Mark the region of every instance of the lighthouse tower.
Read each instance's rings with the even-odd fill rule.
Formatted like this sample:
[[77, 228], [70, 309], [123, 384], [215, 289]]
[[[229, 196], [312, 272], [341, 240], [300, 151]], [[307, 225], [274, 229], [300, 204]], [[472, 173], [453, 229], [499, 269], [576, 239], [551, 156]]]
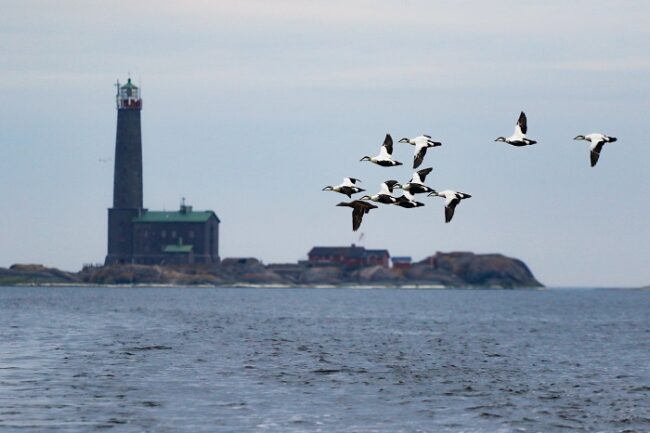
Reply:
[[117, 109], [117, 127], [115, 153], [113, 207], [108, 210], [108, 253], [106, 259], [106, 264], [129, 263], [133, 260], [134, 247], [133, 230], [133, 219], [140, 216], [144, 212], [143, 203], [142, 158], [141, 123], [142, 101], [139, 88], [132, 83], [130, 77], [125, 85], [121, 86], [118, 80], [116, 97]]

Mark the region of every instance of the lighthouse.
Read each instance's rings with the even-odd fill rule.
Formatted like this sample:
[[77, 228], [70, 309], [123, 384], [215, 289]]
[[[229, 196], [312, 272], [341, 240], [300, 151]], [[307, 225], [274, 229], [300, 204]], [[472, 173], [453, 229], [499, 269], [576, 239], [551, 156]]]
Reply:
[[143, 208], [142, 142], [141, 133], [141, 119], [142, 101], [139, 88], [129, 80], [122, 86], [118, 81], [116, 98], [117, 114], [117, 130], [116, 134], [113, 194], [113, 205], [108, 210], [108, 251], [105, 261], [105, 265], [126, 264], [161, 265], [216, 264], [220, 263], [219, 250], [219, 218], [213, 210], [195, 210], [182, 200], [178, 211], [154, 211]]
[[113, 206], [108, 211], [108, 252], [105, 264], [127, 263], [131, 262], [133, 255], [133, 219], [143, 214], [142, 146], [141, 131], [141, 119], [142, 101], [139, 88], [133, 84], [129, 78], [126, 84], [120, 85], [118, 80], [117, 85], [116, 105], [117, 109], [117, 127], [115, 147], [114, 185], [113, 192]]

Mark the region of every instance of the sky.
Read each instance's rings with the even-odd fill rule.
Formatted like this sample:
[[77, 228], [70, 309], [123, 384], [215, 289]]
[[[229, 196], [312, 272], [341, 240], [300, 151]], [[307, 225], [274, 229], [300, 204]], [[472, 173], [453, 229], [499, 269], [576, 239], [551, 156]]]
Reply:
[[[541, 282], [549, 286], [632, 287], [650, 284], [650, 143], [646, 137], [650, 109], [650, 4], [646, 1], [382, 1], [144, 0], [133, 2], [0, 0], [0, 145], [3, 151], [0, 160], [0, 267], [18, 263], [40, 263], [76, 272], [86, 263], [103, 263], [107, 247], [107, 208], [111, 206], [116, 118], [114, 82], [131, 77], [142, 90], [144, 205], [150, 210], [176, 210], [183, 196], [196, 209], [213, 209], [221, 220], [220, 257], [257, 257], [267, 264], [303, 260], [312, 246], [356, 244], [422, 259], [438, 251], [500, 253], [524, 260]], [[409, 180], [413, 148], [396, 140], [425, 133], [444, 144], [428, 152], [422, 167], [434, 167], [426, 183], [437, 190], [454, 189], [473, 195], [458, 206], [453, 222], [445, 225], [443, 199], [422, 197], [427, 206], [412, 210], [384, 206], [367, 215], [359, 232], [351, 232], [351, 210], [334, 206], [348, 197], [320, 190], [352, 175], [372, 194], [385, 179]], [[598, 131], [618, 137], [618, 142], [606, 146], [595, 169], [589, 166], [588, 143], [571, 140], [576, 135]], [[375, 155], [388, 131], [396, 141], [394, 157], [406, 165], [387, 169], [358, 161], [365, 155]], [[528, 115], [528, 135], [539, 143], [520, 149], [493, 141], [497, 136], [510, 135], [520, 111]]]

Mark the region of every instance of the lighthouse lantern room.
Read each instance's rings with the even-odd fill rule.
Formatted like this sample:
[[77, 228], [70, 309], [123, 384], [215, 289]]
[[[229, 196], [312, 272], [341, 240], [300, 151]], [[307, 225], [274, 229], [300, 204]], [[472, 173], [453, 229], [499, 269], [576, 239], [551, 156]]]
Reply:
[[125, 85], [121, 86], [118, 80], [117, 85], [118, 91], [116, 96], [117, 108], [120, 109], [142, 109], [142, 101], [140, 97], [140, 89], [132, 83], [131, 79], [129, 77]]

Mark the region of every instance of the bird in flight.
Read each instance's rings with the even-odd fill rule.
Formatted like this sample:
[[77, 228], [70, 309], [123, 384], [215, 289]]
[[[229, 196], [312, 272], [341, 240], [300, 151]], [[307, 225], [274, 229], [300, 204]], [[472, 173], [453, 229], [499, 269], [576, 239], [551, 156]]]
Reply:
[[396, 202], [394, 204], [401, 207], [406, 208], [414, 208], [418, 207], [425, 206], [423, 203], [416, 201], [413, 195], [407, 191], [404, 191], [402, 196], [398, 197]]
[[401, 189], [408, 192], [412, 194], [416, 194], [432, 192], [433, 189], [425, 185], [424, 182], [427, 176], [433, 169], [431, 167], [422, 169], [414, 173], [410, 181], [404, 184], [401, 184]]
[[386, 167], [402, 165], [402, 163], [398, 161], [392, 159], [393, 147], [393, 140], [390, 134], [386, 134], [385, 140], [380, 149], [380, 154], [374, 157], [365, 156], [359, 161], [369, 161], [375, 164]]
[[362, 200], [367, 200], [381, 203], [386, 204], [393, 204], [398, 200], [391, 195], [394, 189], [400, 187], [399, 183], [395, 180], [387, 180], [380, 185], [380, 190], [377, 194], [371, 195], [365, 195], [359, 199]]
[[355, 194], [359, 192], [366, 191], [355, 184], [362, 182], [358, 179], [354, 178], [345, 178], [341, 184], [334, 186], [327, 186], [322, 189], [324, 191], [331, 191], [340, 193], [346, 195], [351, 198], [352, 194]]
[[460, 203], [461, 200], [466, 199], [472, 196], [466, 193], [449, 190], [445, 190], [443, 191], [434, 191], [428, 194], [428, 196], [435, 196], [442, 197], [446, 199], [445, 204], [445, 222], [448, 223], [452, 220], [456, 206]]
[[590, 157], [591, 167], [594, 167], [598, 161], [601, 152], [605, 144], [606, 143], [617, 142], [617, 137], [611, 137], [601, 133], [593, 133], [586, 135], [579, 135], [574, 138], [574, 140], [583, 140], [591, 142], [590, 149]]
[[527, 129], [527, 119], [525, 113], [522, 111], [517, 122], [513, 135], [509, 137], [499, 136], [495, 141], [505, 142], [514, 146], [520, 147], [534, 144], [537, 142], [526, 137]]
[[425, 155], [428, 148], [433, 147], [441, 146], [443, 144], [440, 142], [433, 141], [429, 135], [422, 135], [412, 138], [403, 138], [398, 141], [401, 143], [408, 143], [415, 146], [413, 165], [414, 169], [419, 167], [422, 163]]
[[372, 209], [378, 208], [374, 205], [365, 201], [355, 200], [351, 202], [341, 202], [336, 206], [346, 207], [350, 207], [353, 209], [352, 214], [352, 221], [353, 231], [357, 231], [361, 224], [364, 215], [368, 213]]

